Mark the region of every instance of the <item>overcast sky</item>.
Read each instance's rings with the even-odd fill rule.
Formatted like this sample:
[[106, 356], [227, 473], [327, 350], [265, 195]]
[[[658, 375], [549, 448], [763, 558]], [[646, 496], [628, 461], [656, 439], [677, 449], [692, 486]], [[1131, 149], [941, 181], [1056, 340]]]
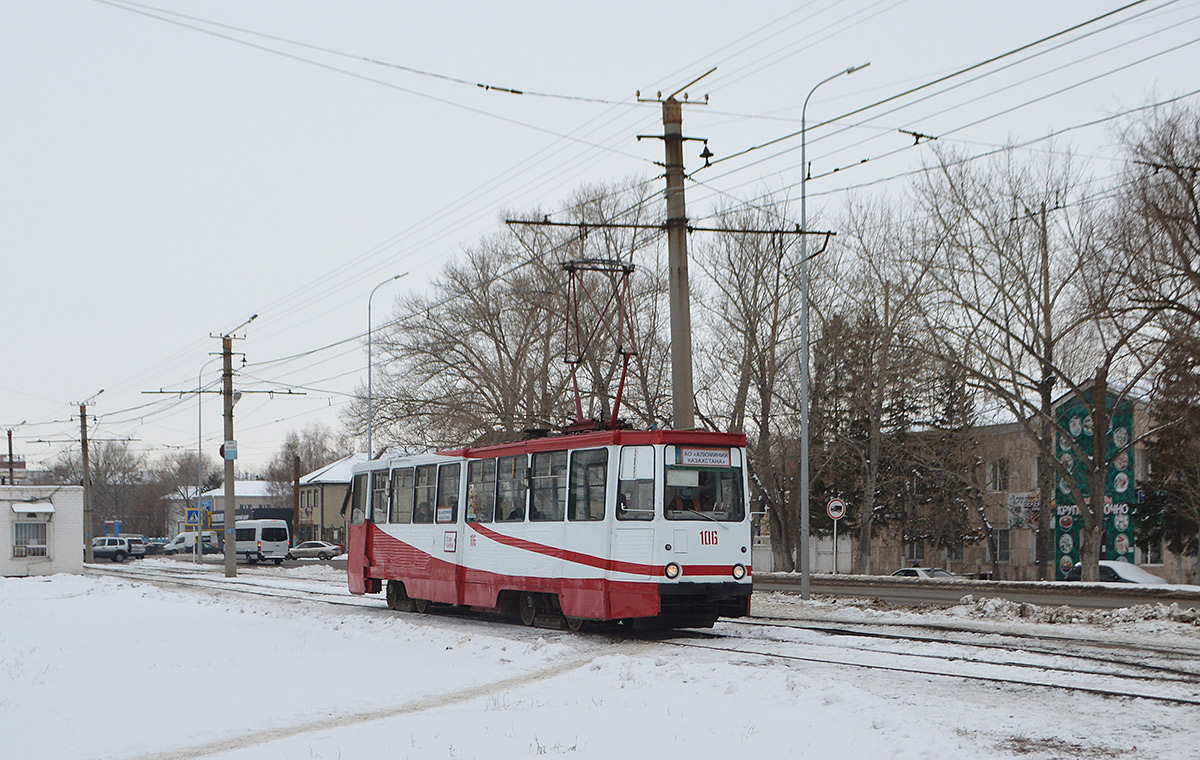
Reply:
[[[210, 337], [259, 314], [236, 347], [248, 360], [239, 388], [308, 387], [305, 397], [248, 396], [238, 405], [239, 466], [254, 468], [268, 461], [289, 431], [318, 420], [336, 427], [348, 395], [365, 382], [366, 352], [360, 339], [286, 363], [275, 360], [352, 338], [366, 331], [368, 293], [380, 282], [403, 271], [408, 277], [381, 287], [373, 303], [377, 324], [392, 314], [396, 295], [421, 288], [464, 246], [499, 228], [504, 210], [556, 209], [581, 184], [658, 176], [662, 142], [635, 139], [661, 130], [660, 108], [634, 99], [676, 89], [715, 65], [717, 71], [688, 92], [711, 102], [685, 109], [684, 134], [705, 137], [718, 159], [798, 130], [801, 106], [812, 85], [842, 69], [870, 61], [871, 67], [823, 86], [808, 106], [808, 152], [814, 174], [869, 161], [808, 183], [810, 209], [838, 208], [851, 192], [903, 193], [902, 175], [931, 154], [897, 129], [938, 136], [941, 144], [981, 153], [1010, 140], [1029, 140], [1196, 90], [1200, 58], [1200, 2], [1148, 0], [1067, 35], [851, 117], [836, 128], [819, 124], [1125, 6], [1115, 1], [822, 0], [782, 2], [435, 3], [310, 0], [148, 0], [0, 0], [0, 67], [5, 71], [0, 129], [0, 309], [5, 325], [0, 374], [0, 427], [16, 426], [14, 448], [34, 465], [50, 460], [78, 432], [75, 404], [104, 389], [93, 405], [96, 438], [130, 438], [153, 455], [197, 444], [196, 398], [144, 395], [145, 390], [194, 388], [217, 378], [219, 341]], [[702, 171], [687, 192], [691, 216], [772, 190], [798, 197], [799, 139], [792, 138]], [[1057, 145], [1073, 145], [1100, 178], [1117, 171], [1119, 151], [1111, 122], [1065, 132]], [[213, 454], [221, 437], [218, 397], [208, 396], [204, 408], [205, 447]], [[471, 85], [482, 83], [568, 97], [508, 94]], [[697, 143], [688, 145], [689, 170], [699, 166]]]

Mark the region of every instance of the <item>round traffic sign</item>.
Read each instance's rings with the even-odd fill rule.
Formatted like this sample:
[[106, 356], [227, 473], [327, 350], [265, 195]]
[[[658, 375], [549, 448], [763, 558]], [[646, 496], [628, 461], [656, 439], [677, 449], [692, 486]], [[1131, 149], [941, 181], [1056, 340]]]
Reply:
[[845, 516], [846, 510], [846, 504], [842, 499], [834, 497], [830, 499], [827, 505], [827, 514], [835, 521], [840, 519]]

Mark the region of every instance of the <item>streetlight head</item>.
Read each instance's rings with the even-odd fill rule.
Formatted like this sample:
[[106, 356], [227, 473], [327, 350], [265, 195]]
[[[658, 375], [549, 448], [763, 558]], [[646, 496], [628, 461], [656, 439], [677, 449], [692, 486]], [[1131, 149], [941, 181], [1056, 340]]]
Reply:
[[849, 67], [844, 73], [847, 74], [851, 74], [863, 69], [871, 65], [870, 61], [860, 65], [858, 65]]

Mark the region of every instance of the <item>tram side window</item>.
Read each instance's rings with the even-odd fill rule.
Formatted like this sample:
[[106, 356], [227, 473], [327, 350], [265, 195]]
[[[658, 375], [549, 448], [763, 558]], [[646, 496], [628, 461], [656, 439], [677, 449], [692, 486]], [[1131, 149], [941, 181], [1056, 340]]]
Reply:
[[461, 464], [455, 463], [440, 465], [438, 476], [437, 501], [436, 523], [451, 523], [456, 521], [461, 473]]
[[530, 521], [560, 521], [564, 519], [567, 479], [567, 451], [535, 453], [532, 457], [532, 500]]
[[360, 525], [364, 523], [365, 519], [366, 491], [367, 493], [368, 474], [364, 473], [355, 476], [352, 485], [351, 522], [356, 525]]
[[527, 483], [527, 456], [523, 455], [504, 457], [497, 460], [497, 491], [496, 520], [500, 522], [522, 522], [525, 518]]
[[606, 494], [608, 453], [607, 449], [573, 451], [571, 458], [569, 484], [569, 501], [568, 518], [573, 521], [598, 521], [604, 519]]
[[617, 507], [617, 519], [622, 520], [652, 520], [654, 516], [654, 485], [655, 463], [654, 448], [650, 446], [626, 446], [621, 449], [621, 458], [618, 482]]
[[371, 507], [369, 514], [369, 518], [376, 521], [385, 521], [388, 513], [388, 479], [386, 471], [382, 472], [377, 471], [372, 473], [372, 484]]
[[392, 471], [391, 480], [392, 495], [389, 522], [394, 523], [406, 524], [412, 522], [413, 504], [414, 468], [408, 467]]
[[434, 522], [434, 508], [436, 485], [437, 465], [421, 465], [416, 468], [414, 498], [415, 504], [413, 522], [420, 524], [429, 524]]
[[497, 461], [493, 459], [472, 461], [468, 465], [468, 478], [466, 510], [466, 518], [467, 522], [484, 523], [492, 522], [495, 503]]

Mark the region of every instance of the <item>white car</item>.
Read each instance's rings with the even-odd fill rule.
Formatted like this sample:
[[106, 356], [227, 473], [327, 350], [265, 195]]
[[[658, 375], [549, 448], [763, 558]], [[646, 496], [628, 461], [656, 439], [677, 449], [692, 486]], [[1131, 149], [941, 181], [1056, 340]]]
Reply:
[[898, 570], [891, 574], [894, 577], [907, 577], [931, 580], [943, 580], [960, 577], [955, 574], [940, 568], [911, 567]]
[[[1099, 560], [1099, 581], [1153, 585], [1154, 584], [1167, 584], [1166, 580], [1127, 562], [1121, 561]], [[1069, 581], [1079, 581], [1081, 576], [1081, 564], [1077, 562], [1064, 578]]]
[[316, 558], [322, 560], [326, 560], [341, 555], [343, 551], [342, 547], [328, 542], [320, 541], [306, 541], [292, 548], [287, 555], [289, 559], [303, 558]]

